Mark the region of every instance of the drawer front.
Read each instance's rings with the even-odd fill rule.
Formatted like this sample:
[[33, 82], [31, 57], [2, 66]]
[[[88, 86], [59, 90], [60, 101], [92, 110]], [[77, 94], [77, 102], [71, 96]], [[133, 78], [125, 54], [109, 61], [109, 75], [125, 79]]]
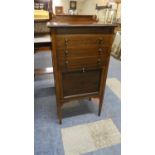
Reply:
[[90, 34], [92, 35], [58, 35], [56, 36], [57, 44], [56, 48], [57, 50], [57, 54], [58, 66], [63, 70], [79, 70], [83, 68], [99, 68], [103, 67], [106, 63], [106, 59], [108, 56], [110, 51], [110, 47], [112, 36], [113, 35], [94, 35]]
[[97, 69], [99, 70], [87, 70], [84, 72], [80, 71], [72, 72], [66, 72], [62, 73], [62, 77], [63, 91], [63, 96], [66, 97], [68, 96], [69, 97], [76, 95], [86, 95], [91, 93], [92, 94], [97, 94], [99, 91], [100, 81], [101, 73], [101, 69]]
[[89, 57], [73, 58], [68, 59], [66, 58], [60, 58], [59, 61], [59, 66], [63, 72], [64, 71], [80, 70], [92, 68], [101, 68], [106, 65], [106, 60], [105, 60], [100, 57], [96, 57], [98, 56], [94, 57]]
[[57, 49], [58, 58], [62, 58], [64, 57], [69, 59], [72, 58], [88, 57], [93, 56], [99, 56], [105, 59], [109, 50], [109, 47], [93, 47], [85, 48], [85, 49], [80, 47], [80, 44], [79, 47], [75, 48], [65, 48]]
[[64, 57], [68, 57], [68, 59], [71, 57], [85, 57], [96, 56], [100, 55], [106, 58], [106, 53], [108, 52], [111, 45], [112, 35], [76, 35], [57, 35], [56, 38], [57, 42], [56, 40], [57, 46], [56, 46], [58, 58]]
[[97, 34], [98, 35], [93, 34], [92, 36], [92, 34], [88, 35], [82, 35], [78, 34], [80, 35], [57, 35], [56, 37], [56, 41], [57, 43], [56, 44], [57, 48], [62, 49], [67, 45], [69, 49], [70, 48], [77, 48], [84, 49], [91, 48], [89, 49], [93, 48], [97, 48], [101, 46], [111, 46], [113, 35]]

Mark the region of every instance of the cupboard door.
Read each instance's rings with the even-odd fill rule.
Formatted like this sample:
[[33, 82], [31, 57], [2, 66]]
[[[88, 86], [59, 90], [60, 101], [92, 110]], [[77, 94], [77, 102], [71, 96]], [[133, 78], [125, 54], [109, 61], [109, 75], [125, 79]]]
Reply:
[[75, 96], [82, 95], [82, 96], [91, 94], [94, 95], [99, 93], [100, 80], [101, 74], [102, 69], [92, 70], [85, 70], [84, 67], [81, 71], [67, 72], [62, 72], [62, 78], [63, 90], [63, 94], [64, 98]]

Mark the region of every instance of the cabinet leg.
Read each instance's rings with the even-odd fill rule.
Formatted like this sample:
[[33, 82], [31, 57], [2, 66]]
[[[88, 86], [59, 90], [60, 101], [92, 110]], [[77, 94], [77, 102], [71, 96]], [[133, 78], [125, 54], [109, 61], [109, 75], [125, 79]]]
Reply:
[[99, 107], [98, 116], [102, 115], [101, 114], [102, 107], [103, 101], [103, 97], [100, 97], [99, 102]]
[[62, 124], [62, 115], [61, 106], [59, 104], [57, 107], [57, 114], [59, 122], [59, 124]]
[[62, 118], [59, 119], [59, 124], [62, 124]]
[[62, 118], [61, 107], [58, 109], [58, 114], [59, 124], [62, 124]]

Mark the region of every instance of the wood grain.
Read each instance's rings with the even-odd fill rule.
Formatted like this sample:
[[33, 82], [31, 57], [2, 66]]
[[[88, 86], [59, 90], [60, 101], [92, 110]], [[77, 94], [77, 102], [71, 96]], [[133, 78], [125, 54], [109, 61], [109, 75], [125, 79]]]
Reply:
[[115, 25], [97, 24], [97, 21], [94, 25], [94, 18], [89, 16], [88, 17], [74, 16], [65, 16], [61, 21], [61, 23], [57, 22], [56, 18], [60, 20], [63, 16], [59, 16], [54, 19], [48, 26], [49, 26], [51, 30], [52, 44], [52, 55], [54, 71], [54, 75], [56, 86], [56, 91], [57, 111], [60, 124], [62, 121], [61, 109], [63, 105], [67, 102], [71, 100], [81, 99], [85, 98], [89, 99], [95, 97], [99, 98], [99, 109], [98, 113], [100, 116], [102, 107], [104, 95], [105, 88], [105, 84], [107, 76], [110, 54], [111, 46], [112, 44]]

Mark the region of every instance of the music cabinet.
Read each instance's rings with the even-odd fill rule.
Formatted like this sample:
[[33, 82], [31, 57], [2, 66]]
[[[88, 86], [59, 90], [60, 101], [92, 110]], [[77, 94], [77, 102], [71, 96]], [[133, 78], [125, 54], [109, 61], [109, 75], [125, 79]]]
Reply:
[[110, 56], [111, 49], [113, 38], [115, 25], [98, 23], [96, 22], [73, 21], [71, 22], [52, 22], [48, 23], [48, 27], [49, 27], [51, 31], [52, 43], [52, 55], [53, 67], [55, 83], [56, 92], [57, 112], [60, 125], [62, 122], [62, 118], [61, 109], [63, 104], [71, 100], [86, 98], [99, 97], [99, 108], [98, 115], [100, 115], [102, 107], [105, 87], [107, 75]]

